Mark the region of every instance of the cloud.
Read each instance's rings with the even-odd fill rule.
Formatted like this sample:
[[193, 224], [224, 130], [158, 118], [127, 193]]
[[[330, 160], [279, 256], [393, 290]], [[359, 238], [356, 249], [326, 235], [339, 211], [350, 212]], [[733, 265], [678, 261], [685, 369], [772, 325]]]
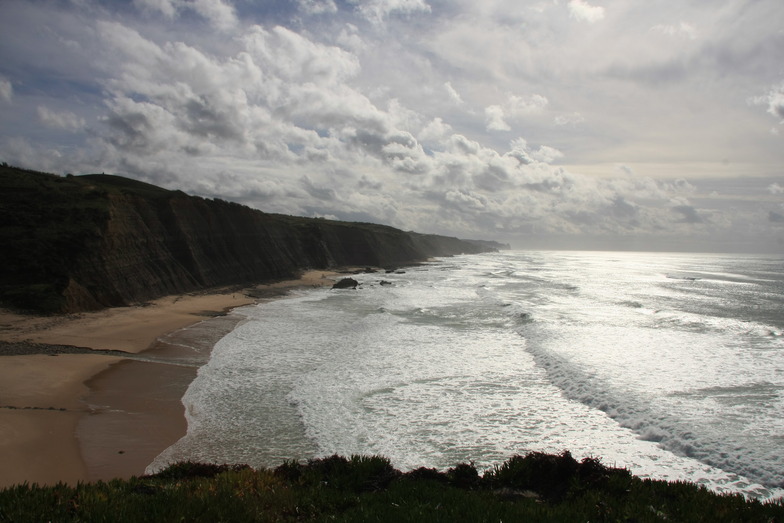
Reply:
[[780, 123], [784, 123], [784, 83], [771, 90], [768, 96], [768, 112], [772, 115], [782, 120]]
[[547, 98], [538, 94], [534, 94], [528, 97], [522, 97], [514, 95], [509, 95], [503, 105], [491, 105], [485, 108], [485, 115], [486, 129], [489, 131], [511, 131], [511, 126], [507, 123], [507, 119], [522, 120], [527, 116], [542, 112], [549, 102]]
[[[268, 74], [272, 75], [271, 82], [276, 76], [282, 81], [318, 85], [338, 85], [355, 76], [360, 70], [359, 60], [355, 55], [338, 47], [318, 43], [289, 29], [279, 26], [269, 29], [258, 26], [254, 26], [241, 38], [253, 62], [257, 60], [270, 69]], [[302, 85], [303, 89], [307, 89], [307, 85]]]
[[455, 103], [459, 105], [464, 103], [460, 95], [453, 87], [450, 82], [445, 82], [444, 87], [450, 99]]
[[441, 141], [452, 132], [452, 127], [447, 124], [440, 118], [435, 118], [419, 131], [418, 138], [419, 140], [425, 142], [437, 142]]
[[142, 11], [160, 13], [169, 19], [175, 19], [182, 11], [193, 11], [199, 15], [217, 29], [223, 31], [229, 31], [235, 28], [239, 22], [233, 6], [221, 0], [133, 0], [134, 5]]
[[492, 105], [485, 108], [486, 129], [489, 131], [510, 131], [511, 129], [508, 123], [504, 120], [505, 116], [504, 109], [499, 105]]
[[529, 155], [535, 160], [539, 162], [550, 164], [565, 156], [562, 152], [552, 147], [545, 145], [541, 145], [539, 149]]
[[696, 191], [696, 187], [688, 181], [684, 179], [679, 178], [668, 184], [668, 189], [676, 193], [681, 194], [692, 194]]
[[681, 217], [678, 221], [682, 223], [695, 224], [703, 222], [703, 218], [700, 215], [696, 208], [690, 205], [678, 205], [673, 207], [672, 206], [672, 211], [681, 216]]
[[13, 88], [11, 82], [4, 78], [0, 77], [0, 99], [8, 103], [11, 103], [13, 95]]
[[575, 112], [570, 114], [557, 115], [554, 119], [555, 125], [560, 126], [570, 126], [575, 127], [581, 123], [585, 122], [585, 117], [578, 112]]
[[[223, 153], [268, 160], [290, 162], [296, 159], [296, 150], [329, 158], [328, 150], [336, 138], [356, 135], [356, 128], [373, 129], [379, 135], [388, 127], [383, 114], [366, 98], [343, 84], [358, 72], [358, 62], [355, 56], [339, 48], [318, 44], [282, 27], [268, 29], [251, 27], [240, 40], [244, 48], [233, 57], [215, 58], [183, 43], [156, 44], [132, 30], [105, 23], [99, 25], [103, 37], [122, 57], [122, 66], [107, 83], [113, 96], [107, 103], [111, 113], [103, 120], [109, 129], [105, 142], [118, 149], [136, 154], [181, 151], [190, 155], [204, 155], [224, 148]], [[319, 130], [332, 136], [319, 136]]]
[[639, 209], [637, 205], [629, 202], [622, 196], [617, 196], [613, 201], [610, 208], [612, 215], [618, 218], [626, 220], [636, 218], [639, 213]]
[[[8, 0], [3, 12], [8, 29], [0, 34], [0, 98], [6, 101], [0, 144], [3, 159], [34, 168], [76, 172], [114, 172], [205, 196], [226, 198], [273, 212], [377, 221], [408, 229], [462, 236], [507, 238], [523, 246], [531, 235], [582, 238], [643, 238], [744, 239], [753, 229], [761, 238], [780, 222], [760, 220], [760, 205], [780, 193], [780, 142], [755, 132], [763, 110], [784, 121], [781, 85], [765, 89], [779, 59], [778, 2], [765, 0], [718, 10], [689, 2], [664, 6], [641, 2], [617, 3], [606, 13], [597, 0], [512, 5], [507, 1], [468, 2], [299, 0], [290, 3], [169, 0], [134, 0], [130, 10], [104, 2], [31, 2]], [[732, 103], [738, 92], [764, 93], [752, 105]], [[575, 22], [600, 22], [585, 30], [575, 30]], [[734, 171], [753, 174], [733, 184]], [[699, 20], [699, 39], [695, 27], [677, 20]], [[704, 160], [728, 157], [728, 164]], [[39, 34], [29, 28], [49, 27]]]
[[224, 31], [228, 31], [237, 26], [238, 22], [233, 6], [224, 2], [223, 0], [192, 0], [192, 4], [190, 7], [207, 20], [215, 27]]
[[487, 205], [486, 199], [479, 195], [469, 191], [461, 190], [450, 190], [445, 193], [445, 200], [458, 208], [467, 209], [474, 211], [481, 211], [485, 209]]
[[424, 0], [366, 0], [362, 1], [356, 0], [351, 0], [358, 4], [357, 10], [371, 22], [382, 22], [391, 15], [395, 14], [402, 15], [410, 15], [416, 13], [429, 13], [432, 9]]
[[771, 88], [767, 95], [755, 97], [750, 99], [750, 103], [757, 105], [767, 105], [767, 112], [778, 119], [780, 124], [784, 125], [784, 81], [782, 83]]
[[143, 11], [161, 13], [168, 19], [173, 19], [177, 14], [177, 8], [173, 0], [133, 0], [134, 5]]
[[71, 131], [77, 131], [82, 129], [85, 127], [85, 123], [84, 119], [69, 111], [55, 112], [43, 106], [38, 106], [37, 111], [39, 118], [44, 125], [53, 128], [59, 128]]
[[528, 97], [522, 97], [514, 95], [510, 95], [506, 103], [510, 113], [517, 117], [521, 117], [527, 115], [541, 112], [549, 103], [547, 98], [539, 94], [534, 94]]
[[593, 6], [582, 0], [570, 0], [568, 6], [570, 12], [570, 16], [580, 21], [586, 21], [584, 22], [594, 23], [603, 19], [605, 15], [604, 12], [604, 7], [598, 6]]
[[768, 217], [770, 222], [775, 223], [784, 223], [784, 214], [779, 213], [774, 211], [770, 211]]
[[678, 37], [684, 37], [690, 40], [697, 40], [697, 34], [696, 27], [683, 21], [676, 25], [660, 24], [652, 27], [651, 31], [669, 36]]
[[332, 14], [336, 13], [338, 10], [334, 0], [297, 0], [301, 11], [307, 14], [315, 15]]

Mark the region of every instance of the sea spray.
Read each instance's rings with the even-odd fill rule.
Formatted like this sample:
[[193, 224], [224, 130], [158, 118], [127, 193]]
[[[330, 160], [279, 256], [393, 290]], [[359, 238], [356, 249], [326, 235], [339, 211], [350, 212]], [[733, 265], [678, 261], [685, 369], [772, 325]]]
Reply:
[[575, 456], [598, 456], [642, 476], [700, 482], [718, 491], [739, 491], [758, 498], [779, 495], [784, 463], [777, 453], [784, 430], [780, 416], [784, 386], [784, 353], [776, 313], [784, 303], [784, 263], [770, 258], [619, 253], [506, 252], [497, 254], [453, 257], [408, 270], [404, 274], [360, 275], [358, 290], [315, 290], [246, 309], [247, 321], [221, 340], [185, 396], [190, 425], [188, 435], [157, 459], [152, 468], [180, 458], [276, 467], [285, 459], [303, 459], [331, 454], [384, 454], [399, 468], [446, 467], [469, 460], [486, 469], [517, 452], [571, 450]]

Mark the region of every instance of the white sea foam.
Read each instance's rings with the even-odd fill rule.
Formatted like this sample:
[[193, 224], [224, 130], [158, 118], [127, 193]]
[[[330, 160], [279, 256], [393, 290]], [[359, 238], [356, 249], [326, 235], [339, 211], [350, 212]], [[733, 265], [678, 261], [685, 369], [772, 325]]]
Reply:
[[[781, 262], [769, 259], [610, 253], [512, 253], [458, 257], [382, 277], [393, 285], [379, 285], [380, 275], [358, 275], [363, 285], [356, 291], [315, 290], [295, 297], [242, 309], [248, 320], [219, 342], [184, 398], [189, 420], [189, 434], [157, 459], [150, 470], [176, 459], [195, 459], [266, 466], [333, 453], [385, 454], [401, 469], [426, 466], [445, 468], [467, 460], [487, 468], [519, 452], [571, 450], [575, 456], [600, 456], [606, 463], [627, 467], [640, 476], [699, 482], [719, 491], [736, 491], [759, 497], [782, 495], [784, 460], [778, 451], [784, 442], [784, 340], [781, 336], [784, 278]], [[673, 280], [666, 274], [710, 274], [714, 278]], [[749, 285], [725, 286], [726, 279], [745, 280]]]

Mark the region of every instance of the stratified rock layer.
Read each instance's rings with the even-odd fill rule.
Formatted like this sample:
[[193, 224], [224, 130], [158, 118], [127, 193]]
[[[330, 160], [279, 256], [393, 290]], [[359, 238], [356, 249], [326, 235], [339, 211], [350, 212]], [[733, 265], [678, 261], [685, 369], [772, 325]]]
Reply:
[[233, 203], [196, 197], [118, 176], [105, 175], [59, 176], [4, 166], [0, 168], [0, 242], [0, 301], [13, 307], [44, 312], [74, 312], [141, 302], [165, 295], [233, 284], [247, 284], [292, 277], [307, 268], [322, 269], [341, 266], [396, 266], [413, 263], [432, 257], [493, 250], [497, 244], [406, 232], [386, 226], [269, 214]]

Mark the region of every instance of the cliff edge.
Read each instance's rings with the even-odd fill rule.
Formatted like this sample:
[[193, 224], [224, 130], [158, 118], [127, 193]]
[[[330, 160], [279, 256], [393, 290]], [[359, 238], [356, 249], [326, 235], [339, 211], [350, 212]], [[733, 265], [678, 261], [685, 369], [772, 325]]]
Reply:
[[395, 266], [422, 261], [430, 257], [492, 251], [501, 244], [400, 231], [387, 226], [270, 214], [235, 203], [196, 197], [119, 176], [100, 174], [64, 177], [2, 165], [0, 169], [0, 242], [0, 303], [14, 308], [49, 313], [75, 312], [136, 303], [166, 295], [232, 284], [249, 284], [297, 276], [304, 269], [323, 269], [350, 265]]

